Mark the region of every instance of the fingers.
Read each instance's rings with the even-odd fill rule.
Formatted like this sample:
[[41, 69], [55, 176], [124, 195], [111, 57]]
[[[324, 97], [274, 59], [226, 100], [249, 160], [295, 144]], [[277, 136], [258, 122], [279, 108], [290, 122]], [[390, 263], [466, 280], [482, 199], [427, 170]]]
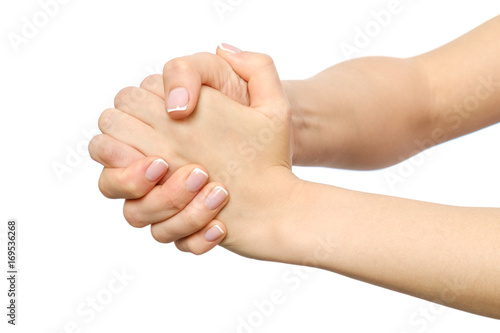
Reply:
[[140, 152], [134, 148], [117, 140], [110, 136], [105, 134], [101, 134], [93, 137], [89, 144], [89, 152], [92, 159], [106, 167], [117, 168], [125, 168], [145, 156]]
[[124, 207], [124, 215], [127, 221], [134, 227], [143, 227], [151, 224], [151, 231], [154, 238], [159, 242], [168, 243], [196, 234], [194, 238], [186, 240], [188, 249], [192, 242], [199, 243], [196, 239], [201, 240], [201, 231], [206, 230], [203, 234], [206, 244], [200, 247], [196, 244], [196, 251], [207, 251], [222, 240], [221, 236], [225, 234], [225, 227], [218, 223], [218, 227], [211, 230], [210, 226], [214, 227], [213, 219], [228, 202], [228, 191], [221, 185], [214, 182], [207, 184], [208, 174], [198, 165], [189, 165], [179, 169], [162, 185], [156, 186], [142, 198], [135, 200], [126, 200]]
[[159, 141], [155, 131], [152, 127], [140, 120], [120, 110], [114, 109], [106, 109], [101, 115], [98, 121], [98, 125], [101, 132], [110, 136], [116, 140], [132, 147], [139, 151], [145, 155], [153, 155], [155, 152], [162, 152], [162, 143]]
[[204, 187], [188, 205], [181, 210], [178, 214], [163, 222], [155, 223], [151, 225], [151, 232], [153, 236], [158, 242], [165, 243], [172, 242], [192, 234], [202, 229], [208, 222], [212, 221], [228, 201], [228, 193], [226, 189], [216, 183], [210, 183]]
[[155, 94], [145, 89], [134, 87], [128, 87], [121, 90], [116, 96], [114, 102], [115, 108], [132, 116], [153, 127], [158, 124], [160, 124], [168, 119], [164, 111], [164, 100]]
[[175, 215], [189, 204], [201, 189], [204, 187], [208, 180], [208, 175], [202, 167], [197, 165], [188, 165], [180, 168], [169, 177], [163, 185], [154, 187], [149, 193], [139, 200], [126, 200], [124, 207], [124, 215], [127, 221], [134, 227], [143, 227], [150, 224], [166, 220]]
[[260, 107], [276, 105], [280, 103], [279, 105], [286, 101], [286, 97], [282, 88], [280, 79], [271, 56], [263, 54], [241, 51], [227, 44], [221, 44], [216, 53], [221, 57], [227, 61], [235, 72], [248, 83], [248, 90], [251, 97], [250, 106], [255, 107]]
[[205, 253], [212, 249], [217, 245], [220, 244], [225, 237], [227, 232], [225, 226], [222, 222], [217, 220], [214, 220], [209, 223], [203, 228], [197, 232], [189, 236], [180, 239], [175, 242], [176, 247], [180, 250], [184, 252], [192, 252], [193, 254], [200, 255]]
[[169, 167], [167, 163], [159, 157], [152, 156], [143, 158], [135, 162], [127, 168], [104, 168], [99, 181], [99, 188], [103, 195], [109, 198], [115, 198], [136, 199], [142, 197], [151, 190], [166, 173]]
[[151, 75], [145, 78], [140, 85], [140, 88], [144, 89], [156, 95], [163, 100], [165, 100], [165, 94], [163, 80], [163, 76], [160, 74], [154, 74], [156, 75]]
[[235, 73], [229, 64], [220, 57], [216, 55], [208, 53], [199, 53], [194, 55], [173, 59], [165, 64], [163, 74], [164, 94], [166, 97], [166, 106], [169, 116], [175, 119], [181, 119], [187, 117], [196, 107], [202, 85], [206, 85], [220, 91], [227, 96], [245, 105], [248, 105], [248, 98], [246, 82]]

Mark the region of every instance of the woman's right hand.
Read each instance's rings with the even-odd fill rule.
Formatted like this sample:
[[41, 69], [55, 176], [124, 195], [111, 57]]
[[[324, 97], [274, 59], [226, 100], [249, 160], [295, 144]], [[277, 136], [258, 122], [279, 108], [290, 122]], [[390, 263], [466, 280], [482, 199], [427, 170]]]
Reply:
[[[186, 233], [172, 240], [179, 249], [197, 254], [202, 254], [212, 249], [222, 241], [226, 234], [226, 226], [214, 218], [226, 204], [227, 200], [213, 211], [198, 203], [204, 202], [213, 188], [224, 185], [214, 182], [208, 182], [209, 176], [205, 168], [199, 165], [193, 164], [187, 165], [180, 168], [166, 178], [169, 166], [163, 159], [157, 156], [145, 157], [142, 153], [127, 145], [118, 141], [107, 135], [102, 134], [93, 138], [89, 146], [89, 150], [93, 159], [104, 166], [99, 182], [99, 188], [105, 197], [116, 199], [125, 199], [123, 211], [125, 219], [133, 226], [142, 228], [150, 225], [153, 236], [166, 223], [181, 225], [192, 226]], [[148, 219], [142, 218], [148, 215]], [[161, 214], [161, 218], [156, 217]]]

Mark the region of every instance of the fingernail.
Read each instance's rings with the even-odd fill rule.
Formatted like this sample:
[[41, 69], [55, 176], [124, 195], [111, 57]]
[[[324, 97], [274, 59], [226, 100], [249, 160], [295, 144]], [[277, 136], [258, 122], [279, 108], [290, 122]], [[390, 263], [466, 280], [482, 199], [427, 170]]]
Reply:
[[228, 196], [228, 192], [223, 188], [219, 186], [216, 186], [211, 192], [208, 196], [206, 200], [206, 205], [208, 209], [213, 210], [217, 208], [227, 197]]
[[165, 173], [168, 169], [168, 165], [165, 161], [161, 159], [157, 159], [149, 166], [146, 172], [145, 177], [150, 181], [156, 181], [165, 174]]
[[196, 192], [205, 184], [208, 179], [208, 174], [206, 173], [202, 170], [198, 168], [195, 168], [189, 176], [186, 181], [186, 186], [188, 190], [192, 192]]
[[241, 53], [242, 51], [242, 50], [236, 47], [226, 43], [220, 43], [219, 47], [224, 50], [233, 53]]
[[217, 225], [214, 226], [205, 232], [205, 238], [208, 242], [212, 242], [220, 238], [224, 233], [224, 231]]
[[170, 93], [168, 97], [167, 104], [167, 111], [170, 112], [178, 111], [182, 111], [186, 110], [188, 105], [189, 95], [188, 91], [183, 87], [180, 87], [173, 89]]

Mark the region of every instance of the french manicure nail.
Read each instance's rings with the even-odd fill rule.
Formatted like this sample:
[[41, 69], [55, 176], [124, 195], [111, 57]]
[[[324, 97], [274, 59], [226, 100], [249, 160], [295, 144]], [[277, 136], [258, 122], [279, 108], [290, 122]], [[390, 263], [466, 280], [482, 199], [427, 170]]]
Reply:
[[224, 233], [224, 232], [218, 225], [214, 225], [213, 227], [206, 231], [205, 235], [205, 239], [209, 242], [212, 242], [220, 238]]
[[189, 98], [189, 94], [186, 88], [182, 87], [178, 87], [178, 88], [173, 89], [170, 93], [168, 97], [167, 104], [167, 111], [170, 112], [179, 111], [183, 111], [187, 109]]
[[219, 186], [216, 186], [211, 192], [208, 196], [206, 200], [206, 205], [208, 209], [213, 210], [217, 208], [227, 197], [228, 196], [228, 192], [223, 188]]
[[167, 170], [169, 166], [168, 165], [165, 161], [161, 159], [156, 159], [158, 160], [153, 161], [146, 171], [145, 176], [149, 181], [156, 181], [161, 177], [162, 177]]
[[226, 43], [220, 43], [219, 47], [224, 50], [233, 53], [241, 53], [242, 51], [242, 50], [236, 47]]
[[188, 190], [192, 192], [196, 192], [205, 184], [208, 179], [208, 174], [206, 173], [202, 170], [198, 168], [197, 168], [193, 170], [189, 176], [186, 181], [186, 186]]

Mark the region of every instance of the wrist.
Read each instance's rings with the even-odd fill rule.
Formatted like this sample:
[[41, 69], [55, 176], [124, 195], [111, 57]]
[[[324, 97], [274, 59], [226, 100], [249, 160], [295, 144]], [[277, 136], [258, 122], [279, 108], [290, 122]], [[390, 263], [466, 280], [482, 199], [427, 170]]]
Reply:
[[283, 173], [278, 177], [274, 177], [279, 180], [280, 185], [278, 190], [273, 196], [274, 200], [270, 199], [271, 204], [271, 209], [279, 214], [273, 217], [274, 222], [271, 231], [271, 237], [269, 240], [269, 256], [264, 260], [293, 264], [302, 264], [301, 261], [294, 250], [301, 241], [307, 219], [298, 216], [307, 215], [308, 188], [311, 183], [298, 178], [292, 173]]
[[313, 96], [309, 91], [309, 83], [305, 80], [288, 80], [282, 82], [283, 88], [290, 104], [292, 120], [291, 140], [292, 148], [292, 161], [293, 165], [298, 165], [311, 166], [320, 165], [323, 158], [321, 151], [322, 135], [322, 127], [324, 120], [318, 117], [319, 106], [315, 106]]
[[[262, 260], [280, 262], [286, 262], [286, 253], [294, 241], [286, 237], [288, 227], [287, 223], [290, 219], [293, 208], [296, 204], [296, 200], [300, 200], [300, 188], [304, 182], [296, 177], [289, 168], [282, 166], [276, 166], [268, 169], [259, 176], [253, 180], [247, 179], [244, 191], [228, 190], [235, 199], [230, 201], [220, 215], [221, 220], [226, 221], [234, 220], [238, 222], [232, 228], [228, 228], [228, 235], [231, 234], [231, 242], [226, 238], [222, 245], [230, 250], [246, 257]], [[238, 211], [230, 216], [225, 215], [233, 211], [233, 204], [238, 205]], [[239, 205], [235, 200], [243, 200], [244, 205]], [[258, 184], [254, 181], [259, 178]]]
[[340, 258], [342, 251], [339, 247], [338, 237], [343, 238], [342, 232], [331, 233], [337, 220], [345, 220], [342, 216], [342, 204], [338, 205], [332, 198], [345, 198], [347, 193], [343, 189], [298, 179], [290, 185], [288, 200], [289, 206], [286, 214], [280, 221], [275, 244], [277, 248], [275, 261], [291, 264], [322, 268], [330, 268], [334, 258]]

